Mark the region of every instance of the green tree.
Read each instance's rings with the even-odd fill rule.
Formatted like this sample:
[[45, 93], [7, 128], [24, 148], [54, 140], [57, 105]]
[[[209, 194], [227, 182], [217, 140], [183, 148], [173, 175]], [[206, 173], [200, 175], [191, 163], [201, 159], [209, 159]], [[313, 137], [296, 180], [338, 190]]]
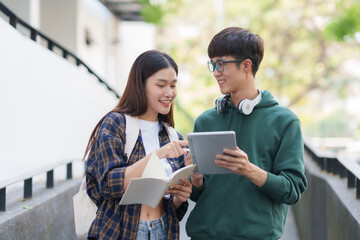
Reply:
[[142, 6], [140, 14], [144, 19], [146, 22], [151, 23], [158, 25], [162, 25], [164, 24], [163, 20], [165, 15], [168, 14], [174, 13], [179, 5], [181, 4], [181, 0], [138, 0], [136, 1], [142, 5]]
[[[257, 1], [243, 0], [224, 0], [202, 1], [182, 0], [173, 13], [164, 15], [164, 24], [158, 28], [158, 48], [170, 53], [180, 65], [179, 97], [176, 102], [188, 116], [196, 117], [204, 110], [214, 106], [215, 99], [221, 96], [217, 84], [212, 75], [206, 68], [207, 54], [207, 47], [211, 37], [221, 29], [230, 26], [239, 26], [250, 29], [263, 37], [265, 44], [265, 56], [256, 78], [258, 85], [261, 89], [268, 89], [280, 100], [281, 104], [290, 107], [302, 118], [315, 113], [320, 114], [321, 110], [316, 108], [322, 100], [320, 96], [331, 94], [340, 99], [346, 97], [350, 85], [359, 82], [359, 78], [343, 70], [348, 62], [360, 56], [360, 51], [354, 37], [359, 30], [359, 0], [310, 0], [302, 1], [268, 0]], [[345, 32], [340, 33], [344, 40], [350, 35], [353, 41], [339, 41], [338, 34], [344, 24], [348, 25]], [[177, 126], [191, 122], [189, 117], [181, 117], [182, 122], [177, 121]], [[191, 131], [193, 126], [183, 126], [184, 130]]]
[[333, 40], [338, 41], [343, 41], [353, 39], [355, 38], [355, 34], [360, 32], [360, 2], [355, 3], [351, 3], [350, 5], [343, 5], [337, 6], [340, 10], [337, 16], [335, 16], [325, 30], [326, 36]]

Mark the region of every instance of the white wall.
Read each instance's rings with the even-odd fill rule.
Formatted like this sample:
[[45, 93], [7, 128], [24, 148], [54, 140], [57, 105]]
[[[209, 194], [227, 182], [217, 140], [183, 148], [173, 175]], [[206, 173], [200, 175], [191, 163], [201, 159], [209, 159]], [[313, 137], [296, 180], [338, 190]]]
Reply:
[[133, 63], [138, 56], [143, 52], [147, 50], [155, 49], [156, 45], [155, 40], [156, 33], [156, 29], [154, 25], [142, 22], [121, 22], [119, 26], [120, 32], [119, 39], [120, 43], [119, 70], [119, 77], [120, 81], [117, 82], [116, 88], [123, 92], [128, 78], [129, 72]]
[[31, 11], [30, 13], [31, 7], [30, 9], [31, 1], [32, 0], [1, 0], [1, 2], [15, 14], [19, 17], [28, 22], [29, 23], [30, 23], [31, 15]]
[[101, 117], [115, 106], [118, 100], [102, 85], [84, 69], [78, 67], [27, 38], [23, 36], [6, 22], [0, 18], [0, 120], [0, 182], [10, 176], [18, 175], [28, 171], [37, 169], [43, 165], [67, 159], [81, 159], [91, 132], [95, 125]]
[[[156, 29], [154, 25], [141, 22], [124, 22], [115, 17], [99, 0], [4, 0], [5, 4], [20, 17], [75, 54], [97, 74], [111, 86], [117, 90], [121, 96], [125, 86], [131, 66], [137, 56], [146, 50], [156, 49]], [[89, 46], [86, 44], [86, 31], [90, 37], [92, 42]]]
[[76, 42], [77, 20], [76, 16], [78, 9], [78, 0], [40, 0], [40, 31], [52, 39], [59, 43], [67, 49], [76, 54], [76, 48], [77, 50]]
[[[115, 85], [118, 77], [117, 72], [117, 68], [112, 67], [118, 65], [118, 45], [115, 43], [118, 38], [118, 30], [117, 26], [119, 22], [105, 6], [97, 0], [78, 0], [77, 23], [77, 29], [76, 44], [77, 46], [76, 53], [90, 68], [111, 85]], [[86, 45], [86, 34], [90, 37], [91, 43], [90, 45]]]
[[[94, 126], [100, 118], [119, 101], [83, 69], [77, 67], [19, 33], [0, 18], [0, 157], [0, 182], [4, 179], [28, 170], [36, 169], [47, 163], [65, 159], [81, 158], [89, 136]], [[96, 73], [105, 80], [121, 94], [126, 83], [131, 66], [136, 57], [145, 50], [154, 49], [156, 31], [153, 25], [140, 22], [121, 22], [116, 18], [97, 0], [6, 0], [2, 2], [23, 19], [76, 54], [81, 59]], [[85, 29], [89, 29], [94, 42], [90, 47], [85, 44]]]
[[[8, 8], [13, 12], [13, 13], [36, 29], [40, 29], [40, 0], [2, 0], [1, 2]], [[27, 31], [23, 31], [25, 35], [30, 33]]]
[[75, 54], [97, 74], [110, 85], [114, 87], [119, 80], [118, 69], [119, 46], [117, 40], [119, 39], [118, 27], [119, 21], [99, 0], [41, 0], [41, 31], [48, 35], [54, 40], [60, 43]]

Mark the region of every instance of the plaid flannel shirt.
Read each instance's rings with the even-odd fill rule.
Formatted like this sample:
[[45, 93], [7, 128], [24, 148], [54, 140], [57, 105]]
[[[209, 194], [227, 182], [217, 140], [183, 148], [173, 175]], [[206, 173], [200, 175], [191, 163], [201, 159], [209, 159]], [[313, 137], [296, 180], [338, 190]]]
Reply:
[[[126, 142], [125, 130], [126, 126], [126, 120], [124, 115], [120, 113], [109, 113], [104, 120], [100, 127], [96, 141], [91, 150], [86, 164], [87, 186], [87, 193], [93, 201], [97, 204], [98, 208], [97, 215], [90, 228], [88, 237], [93, 237], [99, 239], [127, 239], [132, 240], [136, 239], [136, 235], [140, 218], [141, 204], [125, 205], [118, 205], [124, 193], [124, 180], [126, 168], [146, 156], [140, 130], [138, 138], [128, 162], [127, 158], [124, 154], [124, 146]], [[167, 239], [179, 239], [179, 222], [184, 215], [189, 204], [185, 201], [179, 208], [175, 210], [173, 204], [173, 195], [168, 199], [164, 199], [164, 208], [168, 216], [169, 228]], [[169, 142], [169, 138], [164, 123], [160, 123], [160, 127], [159, 138], [161, 147]], [[184, 157], [182, 156], [178, 158], [169, 158], [168, 160], [174, 171], [185, 166]], [[178, 133], [180, 139], [184, 138]]]

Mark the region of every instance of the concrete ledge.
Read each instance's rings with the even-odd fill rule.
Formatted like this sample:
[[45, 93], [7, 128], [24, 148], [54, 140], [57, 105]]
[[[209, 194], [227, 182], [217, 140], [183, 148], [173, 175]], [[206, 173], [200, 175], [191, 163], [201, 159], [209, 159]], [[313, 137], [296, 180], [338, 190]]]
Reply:
[[[72, 197], [78, 190], [81, 182], [81, 178], [76, 180], [65, 180], [56, 183], [53, 189], [50, 189], [35, 187], [39, 190], [34, 191], [32, 199], [21, 201], [15, 196], [15, 199], [8, 203], [7, 212], [0, 212], [0, 240], [19, 239], [25, 240], [27, 239], [62, 240], [66, 239], [67, 240], [76, 239], [73, 216], [73, 208]], [[18, 192], [21, 194], [22, 189]]]
[[[355, 189], [348, 189], [346, 180], [321, 171], [319, 167], [313, 162], [309, 155], [305, 154], [306, 174], [309, 183], [309, 187], [302, 196], [301, 200], [295, 205], [292, 208], [300, 239], [305, 240], [323, 240], [334, 239], [349, 240], [360, 239], [360, 200], [356, 199]], [[7, 205], [8, 212], [0, 212], [0, 240], [19, 239], [25, 240], [29, 239], [62, 240], [69, 240], [76, 239], [74, 226], [72, 197], [78, 190], [81, 182], [81, 178], [76, 180], [66, 180], [56, 183], [54, 189], [46, 189], [43, 184], [39, 187], [34, 186], [33, 198], [25, 201], [21, 201], [22, 189], [18, 192], [18, 196], [10, 197], [11, 201]]]
[[307, 154], [305, 154], [306, 176], [308, 180], [309, 186], [302, 196], [301, 201], [292, 207], [294, 214], [299, 234], [302, 240], [319, 240], [336, 239], [349, 240], [360, 239], [360, 200], [356, 199], [355, 189], [348, 189], [346, 179], [342, 179], [337, 176], [323, 172]]

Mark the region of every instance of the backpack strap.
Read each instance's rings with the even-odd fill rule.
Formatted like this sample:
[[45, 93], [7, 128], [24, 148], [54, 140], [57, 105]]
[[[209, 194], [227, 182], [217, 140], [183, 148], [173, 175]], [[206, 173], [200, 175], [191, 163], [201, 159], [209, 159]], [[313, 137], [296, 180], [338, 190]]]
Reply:
[[[131, 115], [124, 114], [126, 119], [126, 140], [125, 149], [124, 151], [126, 155], [128, 160], [129, 160], [130, 156], [138, 138], [140, 126], [140, 122], [138, 118], [130, 116]], [[165, 125], [170, 141], [179, 140], [179, 138], [177, 133], [175, 129], [165, 124]]]
[[177, 133], [175, 129], [170, 126], [169, 126], [166, 124], [165, 123], [166, 128], [170, 141], [179, 140], [178, 134]]
[[129, 160], [130, 156], [138, 138], [140, 126], [139, 120], [137, 117], [133, 117], [126, 114], [124, 114], [126, 118], [126, 142], [124, 151], [127, 157], [127, 161]]

